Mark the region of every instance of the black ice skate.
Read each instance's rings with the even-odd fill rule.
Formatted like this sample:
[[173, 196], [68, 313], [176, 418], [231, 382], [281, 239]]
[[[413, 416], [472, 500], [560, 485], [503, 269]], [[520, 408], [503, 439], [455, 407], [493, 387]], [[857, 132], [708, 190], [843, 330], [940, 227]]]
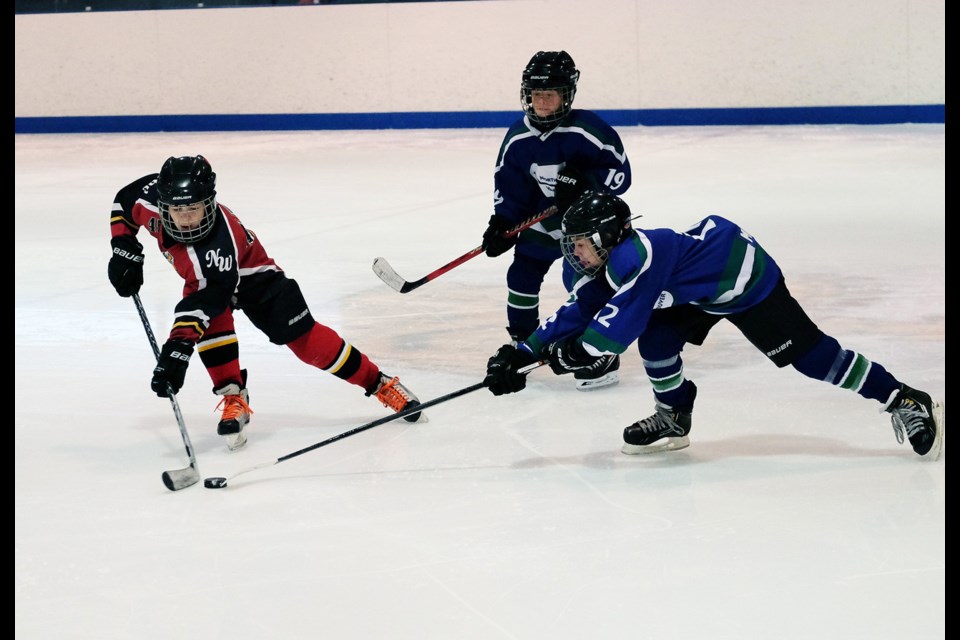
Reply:
[[942, 404], [934, 400], [925, 392], [904, 385], [885, 409], [891, 415], [893, 428], [899, 443], [903, 443], [906, 435], [915, 452], [925, 459], [933, 461], [938, 460], [941, 454], [944, 442], [944, 409]]
[[688, 406], [675, 408], [656, 401], [656, 412], [651, 416], [626, 427], [623, 434], [624, 444], [621, 451], [627, 455], [645, 454], [682, 449], [689, 446], [689, 434], [692, 424], [693, 401], [696, 397], [696, 388], [691, 381], [693, 398]]
[[614, 385], [619, 382], [619, 373], [620, 359], [619, 355], [609, 355], [601, 358], [590, 367], [577, 370], [574, 373], [576, 390], [589, 391]]

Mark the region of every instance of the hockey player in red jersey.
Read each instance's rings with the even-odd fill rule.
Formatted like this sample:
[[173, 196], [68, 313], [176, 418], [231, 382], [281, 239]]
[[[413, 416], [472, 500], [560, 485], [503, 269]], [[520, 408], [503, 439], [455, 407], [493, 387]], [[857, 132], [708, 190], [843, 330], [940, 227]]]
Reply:
[[[136, 236], [142, 227], [156, 239], [161, 252], [184, 280], [183, 297], [175, 307], [173, 325], [153, 371], [151, 387], [159, 397], [168, 397], [167, 384], [176, 394], [183, 385], [192, 353], [197, 352], [213, 383], [213, 393], [221, 397], [222, 418], [217, 429], [231, 451], [241, 448], [247, 440], [244, 430], [252, 415], [246, 383], [247, 371], [240, 368], [238, 339], [234, 327], [234, 310], [241, 310], [274, 344], [287, 346], [300, 360], [357, 386], [397, 413], [420, 402], [397, 378], [384, 374], [369, 357], [343, 339], [334, 329], [315, 321], [295, 279], [289, 278], [266, 251], [255, 234], [216, 198], [216, 176], [209, 162], [200, 156], [169, 157], [158, 173], [148, 174], [119, 190], [111, 212], [112, 255], [108, 267], [109, 280], [122, 298], [136, 294], [143, 283], [143, 248]], [[424, 414], [414, 413], [403, 418], [410, 422], [427, 421]]]

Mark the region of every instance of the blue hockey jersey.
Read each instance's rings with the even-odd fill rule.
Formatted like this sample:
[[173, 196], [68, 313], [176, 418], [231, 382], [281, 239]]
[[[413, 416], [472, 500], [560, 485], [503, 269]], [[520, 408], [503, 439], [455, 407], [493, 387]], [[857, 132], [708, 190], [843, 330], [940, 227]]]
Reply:
[[572, 335], [580, 335], [585, 350], [593, 356], [622, 353], [643, 333], [654, 310], [685, 304], [695, 305], [708, 313], [724, 315], [743, 311], [765, 299], [781, 278], [780, 268], [751, 235], [732, 222], [720, 216], [710, 215], [683, 233], [671, 229], [637, 230], [610, 251], [605, 270], [592, 277], [583, 277], [576, 282], [570, 298], [555, 314], [545, 320], [525, 344], [536, 355], [546, 345]]
[[[558, 126], [544, 133], [532, 125], [525, 116], [513, 124], [506, 133], [499, 150], [495, 172], [494, 212], [516, 224], [546, 209], [553, 204], [554, 188], [558, 174], [568, 163], [587, 172], [596, 183], [619, 197], [631, 185], [631, 169], [620, 137], [612, 127], [591, 111], [574, 109]], [[516, 252], [534, 257], [557, 259], [561, 254], [559, 249], [561, 212], [520, 233]]]

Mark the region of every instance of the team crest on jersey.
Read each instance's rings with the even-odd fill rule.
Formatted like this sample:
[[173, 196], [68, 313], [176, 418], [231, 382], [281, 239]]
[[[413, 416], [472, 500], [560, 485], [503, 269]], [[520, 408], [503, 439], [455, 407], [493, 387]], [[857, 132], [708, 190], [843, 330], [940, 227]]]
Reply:
[[560, 170], [560, 165], [556, 164], [546, 165], [540, 165], [533, 163], [530, 167], [530, 175], [534, 178], [545, 197], [553, 197], [557, 176]]
[[666, 291], [662, 291], [654, 305], [654, 309], [661, 309], [673, 306], [674, 302], [674, 297], [670, 292]]
[[174, 259], [173, 255], [169, 252], [167, 251], [163, 251], [162, 254], [165, 259], [172, 265], [174, 265]]

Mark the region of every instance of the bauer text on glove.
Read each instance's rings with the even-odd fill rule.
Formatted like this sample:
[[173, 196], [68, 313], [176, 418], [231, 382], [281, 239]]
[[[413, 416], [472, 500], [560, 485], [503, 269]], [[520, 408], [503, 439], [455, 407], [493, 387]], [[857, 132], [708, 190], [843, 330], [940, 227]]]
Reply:
[[153, 374], [151, 385], [152, 390], [160, 397], [169, 397], [168, 384], [175, 395], [183, 386], [190, 358], [194, 350], [194, 345], [183, 340], [168, 340], [163, 346], [155, 368]]
[[572, 165], [568, 165], [558, 173], [554, 191], [554, 203], [561, 215], [587, 191], [596, 189], [595, 180], [587, 173]]
[[142, 245], [133, 236], [125, 235], [113, 237], [111, 241], [112, 255], [108, 265], [108, 278], [120, 297], [129, 297], [138, 292], [143, 283], [143, 265], [144, 257]]

